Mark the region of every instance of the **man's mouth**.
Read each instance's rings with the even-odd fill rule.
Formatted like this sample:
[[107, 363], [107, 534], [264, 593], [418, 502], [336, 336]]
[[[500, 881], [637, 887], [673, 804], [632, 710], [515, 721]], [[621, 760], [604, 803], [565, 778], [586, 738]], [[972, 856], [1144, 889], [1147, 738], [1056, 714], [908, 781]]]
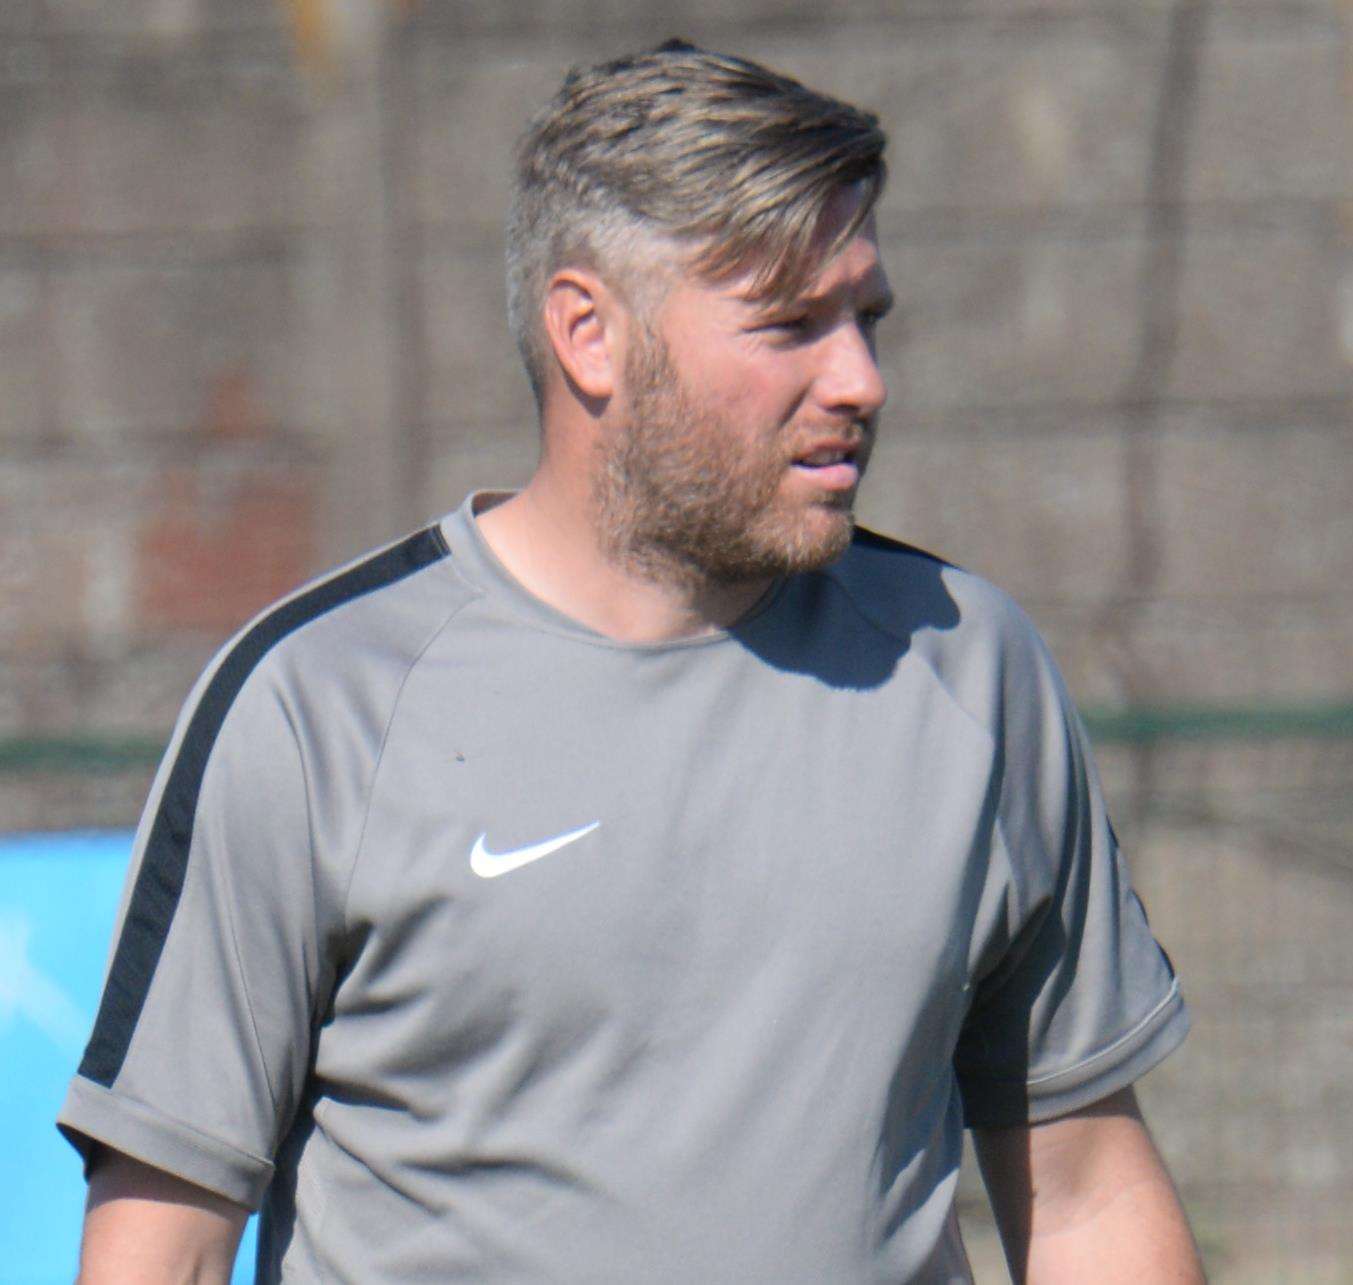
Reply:
[[814, 445], [812, 449], [795, 457], [792, 462], [795, 470], [813, 479], [815, 483], [829, 490], [846, 490], [858, 484], [860, 476], [859, 445], [842, 442], [828, 442]]
[[831, 449], [825, 448], [817, 450], [796, 460], [795, 463], [803, 467], [816, 469], [831, 466], [845, 462], [854, 463], [854, 451], [842, 449]]

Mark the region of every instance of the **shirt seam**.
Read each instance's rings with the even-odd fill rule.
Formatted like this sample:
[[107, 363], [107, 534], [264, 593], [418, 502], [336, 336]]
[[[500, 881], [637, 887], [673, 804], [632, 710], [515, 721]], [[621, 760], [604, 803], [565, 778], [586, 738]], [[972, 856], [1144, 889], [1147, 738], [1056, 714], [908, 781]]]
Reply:
[[1172, 977], [1170, 986], [1163, 997], [1140, 1019], [1122, 1034], [1108, 1044], [1070, 1065], [1032, 1077], [1012, 1076], [989, 1076], [964, 1072], [958, 1068], [961, 1077], [971, 1083], [997, 1085], [1018, 1085], [1032, 1089], [1046, 1086], [1068, 1077], [1078, 1077], [1087, 1070], [1112, 1058], [1127, 1046], [1131, 1046], [1144, 1032], [1151, 1030], [1165, 1012], [1180, 999], [1182, 991], [1177, 977]]
[[[906, 645], [906, 654], [914, 657], [938, 688], [967, 721], [977, 729], [991, 745], [994, 759], [998, 746], [997, 734], [961, 700], [930, 660], [911, 645], [911, 638], [877, 620], [859, 601], [852, 589], [830, 568], [824, 574], [827, 581], [837, 589], [860, 620], [875, 631], [892, 640]], [[993, 837], [998, 839], [1012, 879], [1016, 884], [1021, 907], [1030, 912], [1034, 909], [1027, 905], [1028, 891], [1011, 844], [1004, 817], [1004, 804], [1006, 783], [1003, 765], [998, 785], [994, 812]], [[943, 569], [951, 569], [962, 575], [967, 575], [960, 569], [920, 550], [915, 555], [939, 562]]]
[[[225, 899], [224, 910], [236, 967], [255, 1051], [262, 1068], [269, 1095], [270, 1115], [276, 1121], [278, 1100], [273, 1073], [268, 1063], [259, 1030], [236, 927], [236, 918], [232, 906], [236, 895], [230, 862], [223, 862], [223, 875], [231, 884], [231, 892]], [[308, 782], [305, 787], [306, 797], [308, 844], [307, 862], [313, 872], [313, 835], [309, 833], [310, 808]], [[287, 717], [288, 727], [294, 737], [294, 729]]]
[[[162, 1129], [180, 1131], [188, 1138], [197, 1139], [210, 1148], [237, 1156], [260, 1167], [264, 1172], [274, 1169], [274, 1161], [206, 1131], [124, 1090], [107, 1087], [77, 1073], [77, 1080], [95, 1091], [95, 1100], [104, 1099], [109, 1107], [139, 1118], [145, 1123]], [[70, 1126], [98, 1141], [102, 1141], [80, 1123], [72, 1121]]]
[[[411, 658], [392, 700], [379, 747], [370, 772], [361, 823], [355, 843], [351, 865], [344, 885], [340, 921], [345, 928], [349, 927], [352, 889], [365, 849], [365, 838], [375, 794], [377, 781], [395, 719], [408, 682], [428, 651], [462, 611], [482, 596], [482, 589], [469, 585], [475, 596], [465, 599], [454, 606], [433, 629], [425, 642]], [[461, 583], [466, 583], [463, 578], [458, 576]]]
[[956, 694], [927, 657], [919, 654], [910, 644], [910, 636], [890, 628], [878, 620], [861, 605], [851, 588], [837, 576], [828, 571], [824, 576], [843, 596], [856, 614], [864, 623], [875, 631], [894, 641], [906, 644], [906, 654], [915, 656], [918, 663], [922, 665], [939, 688], [968, 721], [974, 725], [994, 747], [996, 743], [996, 735]]
[[1170, 987], [1160, 1001], [1141, 1019], [1122, 1035], [1103, 1048], [1066, 1068], [1027, 1079], [1025, 1083], [1031, 1088], [1047, 1085], [1067, 1076], [1083, 1072], [1113, 1057], [1125, 1047], [1133, 1043], [1141, 1033], [1152, 1028], [1158, 1018], [1180, 995], [1180, 987], [1177, 978], [1172, 978]]
[[[268, 1090], [272, 1114], [275, 1120], [278, 1106], [278, 1094], [273, 1071], [266, 1056], [259, 1031], [252, 997], [245, 972], [236, 926], [236, 918], [227, 903], [227, 921], [253, 1040]], [[300, 749], [300, 738], [290, 709], [285, 701], [280, 701], [282, 716], [292, 737], [292, 746], [299, 766], [305, 798], [307, 829], [307, 858], [313, 900], [315, 868], [314, 815], [311, 783], [306, 767], [305, 758]], [[431, 564], [425, 571], [445, 563], [451, 553], [438, 526], [434, 523], [431, 529], [434, 544], [443, 552], [443, 559]], [[356, 864], [357, 857], [344, 886], [343, 907], [339, 922], [346, 923], [347, 897]], [[433, 634], [433, 638], [466, 603], [462, 602], [456, 606]], [[317, 617], [294, 632], [299, 635], [318, 623], [324, 617]], [[366, 814], [364, 810], [362, 831], [358, 840], [358, 854], [365, 830]], [[410, 663], [410, 673], [422, 654], [421, 650]], [[311, 1022], [312, 1029], [316, 1013], [312, 1003]], [[400, 685], [400, 693], [408, 676], [407, 672]]]
[[[305, 796], [309, 883], [312, 905], [317, 904], [316, 853], [313, 790], [306, 757], [302, 750], [302, 740], [289, 701], [280, 700], [282, 715], [291, 733]], [[316, 987], [316, 995], [311, 998], [310, 1031], [313, 1038], [320, 987]], [[272, 1087], [272, 1079], [260, 1042], [260, 1059], [268, 1076], [270, 1091], [273, 1095], [274, 1115], [277, 1107], [276, 1094]], [[313, 918], [317, 950], [320, 942], [320, 924], [317, 915]], [[322, 982], [324, 971], [322, 964], [317, 970], [317, 982]], [[252, 1021], [252, 1002], [246, 982], [245, 995], [250, 1004]]]

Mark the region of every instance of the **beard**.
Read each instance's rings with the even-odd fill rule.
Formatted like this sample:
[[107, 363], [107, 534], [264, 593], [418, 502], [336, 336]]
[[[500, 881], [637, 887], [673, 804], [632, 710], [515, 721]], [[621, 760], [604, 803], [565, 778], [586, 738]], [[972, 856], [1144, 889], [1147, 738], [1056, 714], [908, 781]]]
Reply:
[[[628, 423], [603, 439], [593, 488], [604, 549], [616, 562], [657, 582], [693, 587], [703, 584], [739, 585], [817, 569], [838, 558], [853, 537], [853, 491], [827, 492], [809, 501], [792, 501], [780, 492], [794, 460], [792, 434], [777, 428], [746, 426], [697, 396], [682, 380], [662, 338], [649, 330], [627, 355], [625, 375], [631, 411]], [[855, 456], [863, 474], [870, 443], [868, 429]]]

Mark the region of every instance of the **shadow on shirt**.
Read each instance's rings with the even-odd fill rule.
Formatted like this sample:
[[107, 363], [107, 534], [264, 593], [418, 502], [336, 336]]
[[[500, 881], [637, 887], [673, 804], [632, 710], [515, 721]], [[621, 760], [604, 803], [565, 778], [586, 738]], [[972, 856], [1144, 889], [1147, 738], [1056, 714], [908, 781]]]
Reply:
[[823, 570], [793, 577], [781, 589], [769, 607], [731, 630], [746, 649], [780, 671], [809, 675], [831, 688], [867, 691], [887, 684], [920, 631], [953, 629], [960, 621], [960, 609], [942, 579], [948, 565], [934, 556], [859, 528], [850, 549], [837, 563]]

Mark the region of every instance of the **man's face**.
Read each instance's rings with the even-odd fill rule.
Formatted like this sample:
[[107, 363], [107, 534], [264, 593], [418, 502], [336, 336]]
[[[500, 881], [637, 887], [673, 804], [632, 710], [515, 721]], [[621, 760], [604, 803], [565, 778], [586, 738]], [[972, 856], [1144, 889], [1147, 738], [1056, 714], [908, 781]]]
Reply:
[[[790, 306], [755, 304], [745, 297], [746, 282], [714, 286], [688, 281], [673, 286], [628, 350], [624, 374], [625, 420], [603, 442], [596, 486], [604, 538], [615, 556], [657, 578], [741, 584], [823, 566], [843, 552], [851, 537], [853, 500], [873, 443], [875, 418], [887, 394], [874, 356], [874, 327], [892, 302], [870, 218]], [[830, 207], [819, 238], [825, 243], [851, 214], [859, 194], [847, 188]]]

